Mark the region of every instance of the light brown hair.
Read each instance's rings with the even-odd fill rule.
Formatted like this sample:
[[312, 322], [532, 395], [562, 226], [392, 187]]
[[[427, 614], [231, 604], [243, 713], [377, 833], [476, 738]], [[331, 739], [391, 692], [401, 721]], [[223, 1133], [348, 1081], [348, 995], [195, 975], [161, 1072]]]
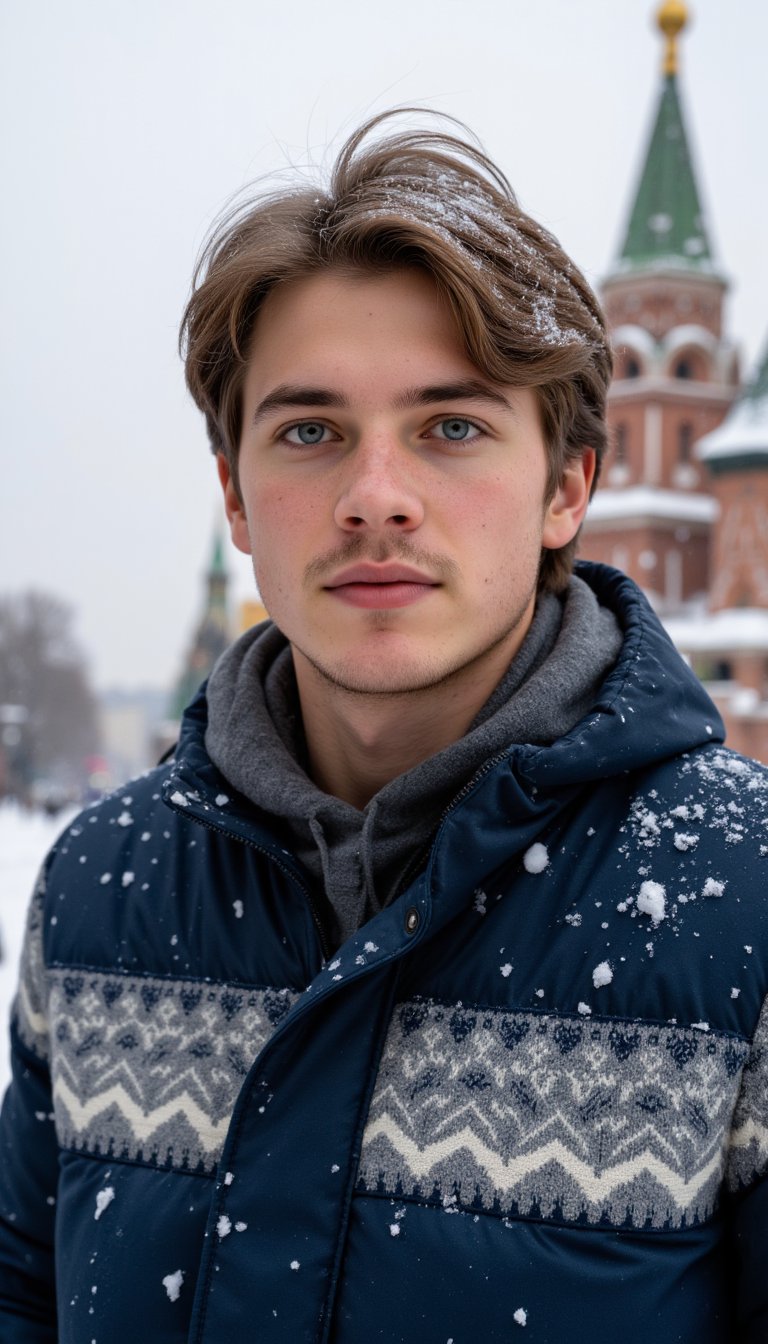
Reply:
[[[380, 131], [396, 113], [388, 112], [367, 121], [343, 146], [326, 186], [318, 188], [302, 183], [268, 193], [230, 213], [216, 228], [200, 255], [180, 332], [188, 387], [206, 418], [212, 451], [225, 453], [236, 485], [243, 385], [251, 334], [259, 307], [273, 287], [330, 268], [379, 272], [411, 266], [427, 271], [449, 303], [468, 357], [491, 382], [536, 388], [549, 457], [549, 498], [554, 494], [566, 465], [588, 447], [596, 449], [598, 467], [606, 445], [605, 399], [613, 365], [603, 315], [592, 290], [555, 238], [521, 209], [505, 176], [479, 147], [441, 128]], [[576, 539], [558, 551], [543, 551], [539, 587], [559, 592], [569, 580], [576, 548]]]

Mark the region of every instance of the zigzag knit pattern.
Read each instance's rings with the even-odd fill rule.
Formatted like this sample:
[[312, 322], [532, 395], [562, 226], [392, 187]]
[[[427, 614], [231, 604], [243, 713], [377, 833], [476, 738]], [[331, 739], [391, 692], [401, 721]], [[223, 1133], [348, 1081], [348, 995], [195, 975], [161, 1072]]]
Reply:
[[[289, 990], [245, 988], [223, 984], [73, 970], [48, 972], [48, 1017], [50, 1028], [55, 1125], [60, 1145], [76, 1150], [179, 1169], [207, 1172], [216, 1167], [238, 1093], [251, 1064], [297, 996]], [[21, 1035], [25, 1036], [24, 1017], [20, 1015]]]
[[[401, 1007], [389, 1033], [364, 1137], [360, 1169], [360, 1189], [387, 1195], [441, 1201], [444, 1205], [507, 1215], [624, 1227], [677, 1228], [703, 1221], [713, 1215], [726, 1164], [728, 1139], [749, 1045], [738, 1038], [716, 1032], [659, 1025], [452, 1006], [418, 999]], [[731, 1179], [754, 1179], [754, 1163], [768, 1156], [768, 1115], [745, 1102], [740, 1120], [744, 1140]]]

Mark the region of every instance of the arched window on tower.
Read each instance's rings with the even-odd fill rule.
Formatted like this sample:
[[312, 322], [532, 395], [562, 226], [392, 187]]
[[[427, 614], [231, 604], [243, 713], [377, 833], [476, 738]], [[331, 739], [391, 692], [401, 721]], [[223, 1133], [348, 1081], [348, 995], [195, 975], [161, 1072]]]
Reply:
[[624, 363], [623, 376], [628, 379], [638, 378], [641, 372], [638, 360], [632, 355], [628, 355]]
[[695, 375], [691, 361], [687, 357], [682, 357], [675, 362], [673, 373], [675, 378], [684, 380], [693, 379]]
[[678, 427], [677, 458], [679, 463], [686, 464], [690, 462], [692, 453], [693, 439], [693, 427], [690, 422], [682, 422]]
[[627, 424], [622, 421], [613, 427], [611, 435], [611, 451], [609, 460], [608, 483], [612, 486], [619, 488], [628, 484], [630, 478], [629, 453], [629, 432]]

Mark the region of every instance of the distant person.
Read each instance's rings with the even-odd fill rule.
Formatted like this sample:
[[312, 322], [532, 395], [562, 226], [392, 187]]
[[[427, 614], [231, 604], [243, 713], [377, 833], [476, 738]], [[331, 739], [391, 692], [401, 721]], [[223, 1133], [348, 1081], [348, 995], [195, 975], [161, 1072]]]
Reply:
[[634, 584], [617, 571], [572, 560], [606, 443], [605, 402], [612, 362], [600, 305], [557, 241], [519, 208], [501, 172], [472, 144], [433, 128], [398, 131], [385, 116], [364, 125], [342, 150], [327, 188], [296, 184], [250, 204], [221, 227], [206, 250], [182, 324], [188, 385], [207, 422], [235, 546], [249, 554], [270, 620], [245, 634], [224, 655], [186, 714], [176, 758], [82, 814], [50, 855], [33, 902], [13, 1027], [15, 1071], [0, 1129], [0, 1335], [6, 1343], [483, 1344], [553, 1344], [730, 1344], [768, 1341], [768, 903], [768, 771], [723, 749], [719, 716]]

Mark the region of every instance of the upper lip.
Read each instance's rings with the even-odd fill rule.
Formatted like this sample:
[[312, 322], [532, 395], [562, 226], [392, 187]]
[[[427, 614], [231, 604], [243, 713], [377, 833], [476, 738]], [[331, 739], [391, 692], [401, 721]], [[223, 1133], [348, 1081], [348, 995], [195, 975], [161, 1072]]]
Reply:
[[357, 583], [370, 584], [386, 584], [402, 582], [434, 586], [438, 581], [414, 568], [396, 563], [377, 564], [368, 562], [356, 564], [344, 569], [334, 576], [325, 586], [331, 588]]

